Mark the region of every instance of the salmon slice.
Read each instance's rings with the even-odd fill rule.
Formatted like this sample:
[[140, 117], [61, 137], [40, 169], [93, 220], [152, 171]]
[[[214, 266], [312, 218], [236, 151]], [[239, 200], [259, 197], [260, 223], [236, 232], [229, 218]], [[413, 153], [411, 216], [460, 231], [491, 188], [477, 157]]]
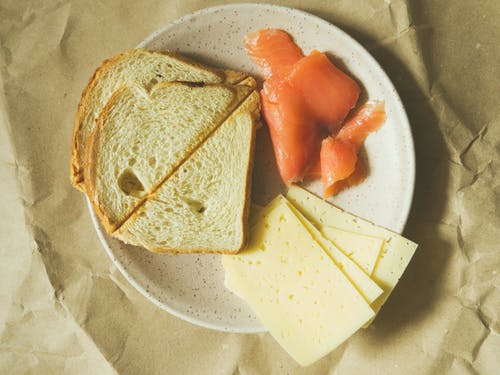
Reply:
[[346, 122], [337, 135], [337, 138], [348, 141], [358, 147], [362, 144], [370, 133], [378, 130], [384, 123], [386, 119], [385, 105], [383, 101], [378, 100], [374, 100], [366, 103], [359, 109], [353, 117]]
[[317, 158], [320, 150], [322, 137], [321, 131], [301, 99], [287, 82], [269, 80], [265, 84], [261, 94], [262, 111], [269, 129], [279, 173], [284, 183], [288, 185], [294, 182], [302, 180], [305, 173]]
[[351, 175], [354, 172], [357, 160], [357, 150], [355, 146], [349, 142], [329, 136], [322, 142], [320, 155], [322, 176], [324, 192], [325, 197], [332, 195], [332, 187], [337, 182], [345, 179]]
[[318, 179], [322, 177], [321, 172], [321, 161], [319, 155], [318, 156], [311, 166], [308, 170], [304, 177], [304, 180], [308, 180], [309, 181]]
[[350, 187], [358, 185], [364, 181], [368, 173], [366, 165], [362, 158], [358, 157], [353, 173], [343, 180], [338, 181], [329, 186], [327, 190], [323, 192], [325, 198], [330, 196], [339, 194], [342, 191]]
[[[356, 81], [336, 67], [323, 52], [315, 51], [304, 57], [300, 49], [286, 31], [275, 29], [266, 29], [247, 35], [245, 45], [249, 55], [262, 71], [265, 80], [261, 94], [263, 116], [269, 128], [279, 172], [285, 184], [302, 181], [306, 177], [322, 177], [327, 196], [346, 186], [346, 182], [341, 183], [358, 170], [364, 170], [357, 161], [357, 153], [360, 145], [374, 126], [371, 120], [373, 110], [366, 106], [352, 119], [341, 129], [343, 121], [358, 101], [360, 89]], [[364, 173], [359, 173], [351, 182], [357, 182]], [[329, 134], [336, 134], [323, 140]]]
[[335, 66], [324, 53], [314, 50], [311, 54], [301, 59], [295, 64], [294, 64], [286, 78], [290, 83], [302, 96], [308, 107], [319, 123], [326, 127], [330, 133], [336, 133], [342, 125], [342, 123], [350, 111], [356, 104], [360, 93], [360, 89], [357, 83], [350, 77]]
[[[366, 138], [370, 133], [379, 129], [385, 121], [386, 117], [383, 101], [371, 101], [363, 105], [352, 118], [348, 120], [335, 137], [330, 136], [323, 140], [320, 154], [321, 170], [324, 192], [324, 196], [327, 197], [339, 191], [339, 182], [348, 179], [355, 171], [358, 160], [358, 152], [360, 147]], [[350, 181], [358, 184], [366, 177], [366, 167], [365, 173], [353, 176], [355, 177]]]
[[254, 63], [259, 66], [265, 79], [278, 75], [279, 76], [288, 73], [289, 68], [303, 57], [302, 51], [293, 41], [290, 35], [283, 30], [275, 29], [266, 29], [249, 34], [245, 38], [245, 46], [249, 55]]

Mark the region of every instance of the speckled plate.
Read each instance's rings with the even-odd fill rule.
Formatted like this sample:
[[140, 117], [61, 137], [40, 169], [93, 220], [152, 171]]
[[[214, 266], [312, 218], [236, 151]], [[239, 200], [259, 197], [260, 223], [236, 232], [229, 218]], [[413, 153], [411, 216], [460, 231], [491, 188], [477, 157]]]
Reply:
[[[139, 45], [149, 49], [166, 49], [173, 50], [214, 66], [246, 71], [258, 76], [258, 72], [246, 55], [243, 43], [244, 34], [264, 28], [280, 28], [289, 32], [306, 54], [314, 49], [327, 52], [339, 59], [364, 86], [367, 98], [385, 99], [388, 119], [382, 129], [368, 138], [365, 144], [370, 173], [365, 182], [336, 196], [332, 201], [345, 209], [398, 232], [403, 230], [410, 208], [413, 192], [415, 168], [413, 143], [407, 117], [399, 97], [387, 76], [367, 51], [348, 35], [336, 27], [317, 17], [294, 9], [264, 4], [234, 4], [204, 9], [181, 18], [151, 35]], [[112, 260], [134, 287], [161, 308], [192, 323], [217, 330], [246, 333], [266, 331], [247, 305], [224, 287], [224, 275], [219, 255], [171, 255], [153, 254], [142, 249], [126, 245], [108, 236], [99, 225], [94, 213], [90, 209], [93, 220], [102, 243]], [[277, 178], [269, 139], [265, 130], [261, 130], [258, 135], [254, 176], [253, 200], [263, 203], [284, 188]], [[312, 191], [320, 194], [322, 188], [318, 182], [305, 186]]]

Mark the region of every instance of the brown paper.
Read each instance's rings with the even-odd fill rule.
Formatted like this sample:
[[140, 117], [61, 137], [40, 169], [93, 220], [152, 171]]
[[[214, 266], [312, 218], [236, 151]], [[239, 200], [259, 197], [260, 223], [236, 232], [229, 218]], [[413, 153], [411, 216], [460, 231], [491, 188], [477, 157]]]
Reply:
[[473, 374], [497, 374], [500, 368], [500, 254], [497, 247], [500, 236], [499, 197], [500, 109], [500, 52], [499, 3], [493, 0], [478, 2], [392, 1], [281, 1], [316, 14], [344, 29], [369, 49], [394, 82], [407, 109], [415, 140], [417, 159], [417, 176], [414, 202], [405, 235], [421, 245], [395, 291], [371, 327], [361, 331], [328, 356], [306, 369], [297, 365], [268, 334], [248, 335], [222, 333], [191, 325], [158, 309], [132, 288], [117, 271], [103, 251], [92, 226], [83, 196], [69, 185], [69, 163], [72, 122], [82, 88], [95, 67], [105, 58], [135, 46], [153, 31], [184, 14], [216, 3], [211, 1], [120, 1], [102, 2], [28, 1], [4, 1], [0, 7], [0, 158], [2, 209], [0, 228], [0, 373], [73, 374]]

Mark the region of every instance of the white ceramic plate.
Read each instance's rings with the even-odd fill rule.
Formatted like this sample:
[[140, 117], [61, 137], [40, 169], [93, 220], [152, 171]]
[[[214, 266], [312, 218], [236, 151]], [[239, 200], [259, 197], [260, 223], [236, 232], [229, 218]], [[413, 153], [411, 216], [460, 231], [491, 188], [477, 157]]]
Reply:
[[[415, 175], [413, 142], [407, 117], [399, 97], [389, 79], [377, 63], [365, 49], [340, 29], [317, 17], [294, 9], [264, 4], [234, 4], [204, 9], [183, 17], [151, 35], [138, 47], [173, 50], [214, 66], [246, 71], [258, 76], [258, 72], [247, 56], [242, 39], [247, 33], [264, 28], [281, 28], [290, 33], [306, 54], [315, 49], [330, 53], [340, 60], [363, 85], [368, 98], [385, 99], [388, 120], [381, 130], [369, 136], [365, 144], [369, 162], [370, 173], [365, 182], [338, 195], [332, 201], [341, 207], [381, 225], [399, 232], [403, 230], [411, 205]], [[139, 248], [126, 245], [106, 234], [100, 226], [91, 208], [93, 220], [102, 243], [112, 260], [128, 280], [144, 295], [161, 308], [192, 323], [217, 330], [246, 333], [266, 331], [247, 305], [224, 287], [224, 273], [218, 255], [174, 255], [154, 254]], [[282, 189], [274, 168], [270, 144], [266, 131], [261, 130], [257, 140], [255, 170], [253, 178], [253, 200], [263, 203]], [[322, 188], [318, 182], [306, 187], [319, 194]]]

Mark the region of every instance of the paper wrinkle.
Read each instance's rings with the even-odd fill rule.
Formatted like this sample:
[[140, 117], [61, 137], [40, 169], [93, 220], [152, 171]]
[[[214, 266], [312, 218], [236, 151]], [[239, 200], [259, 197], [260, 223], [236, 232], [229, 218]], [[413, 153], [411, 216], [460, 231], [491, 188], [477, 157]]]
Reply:
[[[70, 13], [71, 5], [67, 4], [43, 14], [38, 14], [32, 13], [27, 22], [21, 26], [21, 29], [10, 31], [14, 35], [4, 43], [2, 43], [6, 61], [7, 72], [9, 76], [18, 77], [43, 62], [47, 61], [51, 53], [59, 47], [66, 30]], [[44, 48], [39, 48], [41, 44]]]
[[480, 298], [479, 305], [479, 312], [483, 321], [488, 327], [491, 331], [500, 336], [500, 288], [498, 285], [494, 285], [493, 288], [488, 291]]
[[[67, 181], [68, 159], [49, 165], [28, 150], [37, 140], [23, 138], [24, 121], [32, 121], [40, 133], [53, 135], [53, 147], [69, 148], [70, 124], [60, 123], [61, 133], [48, 124], [55, 118], [44, 113], [13, 117], [21, 120], [11, 124], [7, 116], [24, 107], [15, 105], [16, 101], [38, 104], [41, 96], [49, 96], [53, 114], [61, 111], [73, 115], [75, 108], [60, 105], [63, 91], [73, 98], [76, 106], [82, 88], [51, 82], [55, 91], [47, 90], [46, 77], [39, 77], [37, 67], [46, 64], [58, 72], [69, 72], [83, 82], [82, 69], [90, 67], [81, 61], [100, 61], [108, 52], [131, 46], [168, 21], [164, 15], [157, 15], [156, 3], [142, 9], [131, 2], [109, 5], [99, 3], [97, 11], [80, 2], [53, 2], [48, 5], [27, 1], [21, 5], [2, 5], [0, 17], [0, 72], [8, 87], [0, 87], [0, 125], [9, 134], [0, 144], [22, 146], [10, 153], [0, 148], [0, 169], [14, 176], [23, 217], [16, 236], [27, 244], [6, 266], [20, 267], [15, 280], [1, 280], [3, 285], [11, 284], [12, 302], [2, 297], [0, 307], [0, 373], [90, 373], [84, 365], [92, 365], [95, 373], [155, 373], [180, 373], [192, 362], [201, 362], [201, 352], [184, 354], [181, 365], [171, 353], [183, 353], [175, 346], [182, 344], [187, 352], [196, 343], [206, 352], [219, 355], [226, 368], [205, 366], [206, 372], [217, 368], [223, 374], [290, 373], [296, 374], [421, 373], [470, 373], [491, 374], [498, 370], [499, 321], [500, 307], [498, 243], [500, 225], [498, 201], [499, 106], [485, 106], [481, 112], [490, 114], [486, 123], [470, 124], [464, 114], [469, 110], [458, 106], [456, 86], [450, 85], [433, 45], [446, 24], [460, 20], [444, 20], [438, 25], [434, 11], [439, 3], [394, 1], [379, 3], [347, 2], [340, 4], [342, 10], [322, 2], [307, 4], [310, 9], [326, 9], [323, 13], [348, 25], [355, 36], [366, 34], [365, 42], [391, 78], [407, 106], [417, 145], [417, 166], [428, 160], [421, 153], [434, 153], [438, 164], [433, 175], [421, 170], [416, 185], [425, 188], [429, 197], [418, 201], [425, 207], [414, 207], [408, 230], [412, 239], [425, 245], [425, 258], [416, 254], [393, 298], [370, 330], [358, 332], [350, 341], [311, 368], [301, 369], [266, 335], [220, 335], [188, 324], [166, 315], [133, 290], [111, 265], [110, 271], [95, 264], [106, 258], [82, 254], [92, 246], [99, 246], [91, 229], [83, 200], [55, 185]], [[200, 3], [187, 5], [169, 3], [163, 6], [179, 15], [207, 5]], [[220, 336], [227, 341], [235, 337], [230, 362], [215, 343], [221, 342]], [[456, 46], [453, 61], [460, 66], [467, 51], [461, 49], [461, 43], [451, 38], [446, 42]], [[56, 182], [33, 177], [40, 168], [50, 168]], [[445, 146], [421, 133], [430, 128], [434, 124]], [[66, 221], [61, 228], [49, 227], [50, 215], [59, 215]], [[102, 38], [106, 28], [120, 30], [120, 37]], [[40, 341], [44, 323], [54, 332], [54, 336]], [[21, 336], [33, 322], [42, 325], [31, 335]], [[480, 77], [487, 69], [478, 60], [474, 74]], [[159, 333], [155, 340], [144, 336], [150, 326]], [[391, 323], [399, 314], [412, 316], [407, 322]], [[417, 299], [415, 312], [400, 304]], [[66, 233], [80, 226], [86, 229], [71, 236]], [[467, 2], [458, 2], [453, 9], [467, 9]], [[414, 281], [428, 283], [430, 289], [414, 285]], [[498, 93], [485, 91], [477, 94], [492, 97]], [[102, 40], [120, 41], [120, 45], [108, 45]], [[476, 14], [463, 14], [469, 20], [475, 20]], [[109, 25], [101, 26], [98, 20], [110, 20]], [[366, 17], [366, 7], [377, 16]], [[9, 309], [7, 319], [3, 319], [3, 309]], [[57, 321], [44, 318], [50, 312]], [[54, 200], [53, 194], [68, 194]], [[466, 86], [461, 90], [474, 90], [478, 88]], [[129, 9], [138, 9], [132, 18]], [[8, 109], [5, 91], [12, 107]], [[480, 11], [475, 22], [482, 22]]]
[[462, 307], [462, 311], [457, 317], [452, 326], [447, 331], [444, 341], [442, 345], [443, 351], [454, 359], [459, 359], [465, 361], [468, 365], [473, 365], [476, 358], [483, 344], [490, 334], [490, 331], [484, 325], [474, 308], [467, 307], [461, 303]]
[[394, 27], [398, 36], [408, 31], [413, 25], [409, 11], [407, 5], [404, 1], [390, 1], [388, 4], [388, 9], [393, 27]]
[[[32, 255], [32, 259], [39, 258], [41, 267], [36, 268], [39, 276], [41, 271], [50, 285], [50, 292], [52, 296], [50, 299], [54, 310], [65, 319], [69, 318], [74, 323], [73, 325], [76, 332], [83, 334], [86, 338], [102, 356], [105, 361], [105, 357], [99, 346], [95, 342], [92, 336], [87, 333], [85, 329], [75, 320], [71, 312], [63, 302], [63, 288], [57, 277], [57, 267], [54, 266], [54, 260], [57, 259], [57, 253], [51, 249], [51, 240], [45, 231], [40, 227], [33, 223], [32, 214], [26, 211], [26, 209], [32, 205], [26, 205], [24, 199], [21, 199], [25, 210], [25, 228], [29, 233], [34, 246]], [[52, 354], [41, 350], [20, 350], [18, 347], [14, 352], [21, 353], [39, 354], [51, 356], [58, 358], [69, 358], [77, 356], [73, 354], [62, 354], [61, 350], [56, 351], [59, 354], [50, 355]], [[21, 303], [22, 309], [21, 320], [18, 324], [27, 319], [27, 317], [35, 315], [32, 310], [28, 311], [24, 308], [24, 304]], [[33, 274], [27, 273], [19, 288], [21, 290], [28, 279]], [[14, 348], [0, 346], [0, 350], [4, 349], [12, 351]], [[0, 338], [0, 343], [4, 340], [3, 335], [6, 330], [2, 330]], [[22, 186], [24, 179], [19, 180], [19, 186]], [[106, 361], [111, 367], [112, 364]]]
[[[56, 308], [63, 311], [65, 318], [68, 318], [72, 321], [76, 331], [84, 336], [102, 356], [102, 360], [105, 360], [118, 375], [117, 369], [114, 366], [113, 362], [108, 360], [101, 347], [97, 343], [94, 338], [85, 328], [86, 317], [83, 321], [78, 321], [73, 314], [70, 308], [66, 304], [64, 300], [64, 287], [60, 285], [59, 280], [57, 277], [57, 267], [54, 266], [53, 261], [49, 256], [54, 256], [53, 252], [50, 248], [50, 241], [46, 233], [40, 228], [35, 226], [37, 235], [35, 239], [47, 277], [53, 289]], [[93, 276], [91, 269], [89, 269], [89, 273]], [[84, 315], [87, 315], [87, 310], [84, 310]]]

